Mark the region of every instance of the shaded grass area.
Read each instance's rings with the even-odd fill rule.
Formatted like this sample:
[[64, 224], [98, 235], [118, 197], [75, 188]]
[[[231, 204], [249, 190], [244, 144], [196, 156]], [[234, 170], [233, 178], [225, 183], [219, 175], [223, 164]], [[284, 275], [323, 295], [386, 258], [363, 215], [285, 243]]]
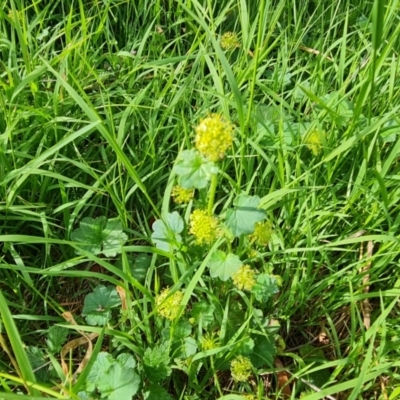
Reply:
[[[216, 375], [224, 393], [252, 393], [259, 398], [278, 398], [285, 393], [278, 376], [282, 369], [286, 374], [293, 398], [318, 399], [328, 395], [349, 399], [387, 399], [398, 385], [397, 364], [398, 317], [399, 179], [399, 2], [343, 1], [335, 2], [247, 1], [139, 1], [98, 2], [42, 1], [30, 4], [19, 1], [3, 1], [1, 12], [0, 73], [0, 247], [1, 329], [4, 352], [0, 359], [0, 380], [5, 398], [15, 398], [18, 388], [37, 396], [67, 398], [78, 395], [77, 387], [69, 384], [57, 354], [44, 355], [57, 373], [50, 381], [30, 389], [24, 382], [41, 381], [32, 371], [22, 344], [46, 348], [46, 331], [55, 324], [65, 324], [62, 312], [73, 311], [79, 326], [87, 324], [82, 317], [83, 298], [99, 284], [122, 285], [132, 296], [129, 312], [107, 330], [103, 344], [111, 352], [124, 348], [142, 360], [145, 349], [159, 342], [164, 324], [152, 313], [152, 298], [164, 285], [173, 285], [172, 261], [154, 248], [150, 239], [152, 222], [168, 211], [173, 165], [180, 151], [193, 145], [193, 128], [207, 113], [220, 112], [231, 119], [237, 132], [232, 152], [223, 160], [223, 173], [216, 195], [216, 210], [223, 215], [239, 192], [258, 195], [274, 230], [273, 238], [254, 266], [272, 271], [283, 281], [278, 294], [268, 302], [266, 319], [280, 322], [276, 351], [282, 367], [273, 362], [259, 370], [254, 382], [233, 386], [228, 370], [204, 358], [196, 373], [175, 372], [162, 384], [174, 398], [201, 399], [220, 398]], [[119, 218], [129, 239], [119, 259], [76, 253], [77, 244], [71, 241], [71, 234], [85, 217]], [[199, 280], [191, 290], [216, 305], [215, 320], [221, 330], [236, 313], [223, 284], [208, 280], [203, 287]], [[128, 264], [143, 253], [152, 260], [142, 289], [130, 275]], [[218, 44], [221, 33], [237, 32], [241, 47], [225, 53]], [[323, 351], [324, 363], [316, 362], [299, 350], [307, 343]], [[313, 151], [308, 135], [315, 130], [324, 132], [320, 151]], [[202, 253], [196, 249], [184, 260], [189, 268], [200, 268]], [[312, 369], [330, 372], [328, 382], [310, 379]], [[70, 356], [71, 372], [84, 356], [76, 349]], [[243, 333], [257, 328], [248, 326], [239, 312], [238, 330]], [[253, 313], [255, 306], [247, 301], [244, 314]], [[206, 332], [199, 329], [196, 334], [199, 342]], [[178, 208], [187, 223], [189, 212]], [[69, 340], [79, 336], [71, 329]], [[179, 274], [180, 283], [188, 278]]]

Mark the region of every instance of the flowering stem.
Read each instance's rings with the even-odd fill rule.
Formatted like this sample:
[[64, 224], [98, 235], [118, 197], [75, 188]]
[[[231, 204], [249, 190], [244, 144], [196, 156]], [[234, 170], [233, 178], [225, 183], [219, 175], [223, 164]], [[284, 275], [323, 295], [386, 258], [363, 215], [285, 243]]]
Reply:
[[218, 182], [218, 178], [216, 173], [212, 177], [210, 189], [209, 193], [208, 208], [208, 213], [210, 216], [213, 215], [213, 210], [215, 195]]

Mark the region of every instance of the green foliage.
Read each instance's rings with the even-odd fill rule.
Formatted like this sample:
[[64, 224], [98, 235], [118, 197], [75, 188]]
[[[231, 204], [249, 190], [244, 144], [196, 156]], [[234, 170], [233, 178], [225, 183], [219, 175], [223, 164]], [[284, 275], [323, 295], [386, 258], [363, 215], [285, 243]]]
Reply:
[[201, 326], [205, 328], [211, 324], [215, 321], [215, 314], [214, 316], [215, 309], [214, 305], [203, 300], [194, 304], [192, 310], [192, 316], [194, 319], [196, 323], [201, 324]]
[[165, 223], [163, 220], [156, 220], [152, 226], [153, 232], [151, 236], [152, 240], [156, 247], [167, 252], [170, 251], [170, 248], [177, 248], [179, 243], [182, 241], [180, 234], [183, 230], [184, 226], [183, 221], [177, 211], [167, 214]]
[[69, 332], [67, 329], [57, 326], [51, 326], [48, 331], [46, 343], [48, 347], [48, 349], [53, 353], [59, 353], [62, 347], [65, 342]]
[[273, 367], [276, 353], [276, 348], [273, 335], [269, 336], [261, 335], [256, 335], [254, 338], [254, 346], [250, 355], [251, 360], [253, 365], [257, 368], [262, 368], [260, 367], [266, 366], [270, 368]]
[[178, 181], [180, 186], [186, 189], [190, 189], [194, 188], [199, 189], [204, 189], [207, 185], [212, 176], [218, 173], [218, 167], [212, 162], [203, 157], [195, 150], [184, 150], [181, 154], [175, 166], [174, 171], [179, 177]]
[[166, 390], [159, 386], [155, 385], [150, 385], [152, 386], [147, 387], [144, 392], [144, 399], [147, 400], [172, 400], [172, 398], [168, 393]]
[[115, 360], [111, 355], [106, 352], [100, 352], [97, 357], [87, 378], [86, 388], [86, 392], [91, 393], [96, 391], [100, 392], [102, 398], [107, 398], [111, 400], [131, 400], [134, 395], [138, 392], [140, 386], [141, 380], [140, 376], [136, 373], [136, 363], [133, 357], [128, 354], [120, 354]]
[[121, 305], [121, 300], [117, 292], [114, 288], [110, 286], [106, 287], [101, 285], [96, 287], [91, 294], [86, 295], [84, 302], [84, 306], [82, 311], [82, 315], [86, 317], [87, 323], [91, 325], [106, 325], [111, 317], [111, 309], [117, 307]]
[[108, 257], [115, 257], [120, 252], [120, 248], [124, 245], [128, 238], [122, 229], [122, 225], [120, 221], [116, 219], [107, 220], [107, 217], [102, 216], [95, 219], [88, 217], [83, 218], [78, 229], [72, 232], [71, 236], [71, 240], [79, 243], [79, 246], [83, 249], [95, 255], [102, 254]]
[[211, 277], [215, 278], [218, 277], [223, 281], [227, 281], [240, 267], [242, 263], [240, 259], [237, 255], [230, 253], [226, 253], [220, 250], [216, 250], [211, 256], [208, 265], [210, 272]]
[[35, 346], [27, 346], [26, 350], [29, 361], [35, 374], [35, 376], [38, 382], [48, 382], [52, 376], [49, 372], [48, 361], [42, 349]]
[[[47, 0], [30, 3], [18, 1], [5, 2], [0, 20], [1, 51], [0, 64], [0, 348], [0, 398], [165, 399], [197, 400], [282, 397], [277, 356], [288, 373], [292, 398], [396, 398], [400, 379], [397, 369], [400, 318], [395, 308], [400, 284], [397, 271], [399, 261], [400, 147], [399, 124], [400, 106], [398, 1], [294, 1], [204, 0], [94, 2]], [[162, 293], [178, 294], [174, 301], [165, 301], [164, 309], [155, 300]], [[232, 360], [245, 367], [240, 379], [232, 379]], [[231, 50], [221, 48], [221, 37], [234, 39]], [[60, 361], [60, 351], [67, 341], [71, 351]], [[204, 218], [194, 230], [194, 211]], [[325, 342], [305, 346], [315, 336]], [[218, 120], [225, 121], [226, 135], [218, 127]], [[214, 161], [202, 158], [200, 150]]]
[[158, 383], [169, 376], [172, 371], [170, 365], [169, 349], [167, 343], [163, 343], [152, 348], [147, 348], [144, 354], [143, 359], [143, 365], [146, 376], [150, 381], [154, 383]]
[[243, 234], [249, 235], [254, 232], [255, 224], [263, 220], [266, 215], [265, 211], [258, 208], [261, 199], [257, 196], [250, 196], [242, 193], [241, 195], [237, 196], [233, 203], [235, 208], [227, 210], [226, 220], [226, 224], [233, 234], [238, 237]]
[[276, 278], [270, 275], [266, 274], [260, 274], [257, 278], [256, 284], [254, 286], [252, 291], [256, 299], [260, 302], [265, 302], [271, 298], [275, 294], [279, 291], [277, 283]]

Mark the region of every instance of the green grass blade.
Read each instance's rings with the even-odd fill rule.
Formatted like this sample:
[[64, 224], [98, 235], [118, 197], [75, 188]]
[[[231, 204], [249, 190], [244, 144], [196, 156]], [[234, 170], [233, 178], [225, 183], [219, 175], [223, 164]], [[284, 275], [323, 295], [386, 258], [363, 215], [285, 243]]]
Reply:
[[36, 383], [36, 379], [30, 363], [18, 330], [15, 324], [11, 313], [7, 305], [6, 299], [0, 290], [0, 313], [4, 327], [14, 353], [24, 385], [29, 393], [35, 396], [39, 396], [40, 392], [32, 387], [32, 383]]

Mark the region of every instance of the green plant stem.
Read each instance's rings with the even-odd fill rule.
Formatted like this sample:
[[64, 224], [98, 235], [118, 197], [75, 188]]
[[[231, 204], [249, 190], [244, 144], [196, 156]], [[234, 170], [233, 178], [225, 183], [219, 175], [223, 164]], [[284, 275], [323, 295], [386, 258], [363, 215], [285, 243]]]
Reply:
[[210, 359], [213, 372], [214, 379], [215, 383], [216, 386], [220, 396], [222, 397], [223, 395], [217, 374], [216, 370], [215, 369], [213, 356], [211, 356]]
[[216, 191], [217, 186], [218, 182], [218, 178], [217, 174], [214, 174], [212, 178], [211, 183], [209, 194], [208, 205], [208, 214], [211, 216], [213, 213], [213, 209]]

